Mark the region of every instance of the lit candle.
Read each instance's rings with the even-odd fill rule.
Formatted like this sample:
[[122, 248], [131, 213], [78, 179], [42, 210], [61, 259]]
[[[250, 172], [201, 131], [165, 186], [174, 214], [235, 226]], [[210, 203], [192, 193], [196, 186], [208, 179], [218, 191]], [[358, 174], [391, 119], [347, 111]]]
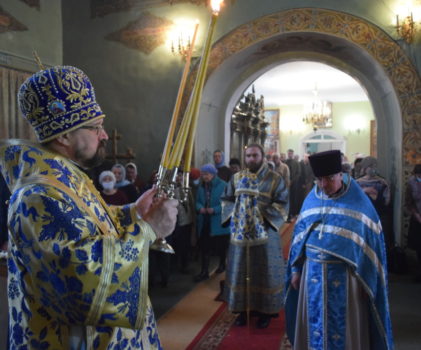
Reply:
[[170, 148], [172, 144], [179, 113], [180, 108], [188, 73], [190, 69], [191, 61], [192, 54], [197, 35], [199, 23], [196, 23], [193, 38], [190, 46], [186, 56], [186, 61], [176, 100], [176, 101], [172, 116], [170, 126], [167, 137], [161, 162], [161, 165], [168, 169], [168, 165], [169, 167]]
[[[206, 75], [209, 58], [212, 39], [215, 28], [221, 2], [221, 0], [212, 0], [212, 16], [199, 67], [194, 87], [181, 125], [172, 151], [170, 157], [168, 164], [169, 170], [180, 165], [183, 154], [184, 152], [184, 169], [186, 172], [190, 171], [194, 139], [196, 131], [202, 93]], [[189, 143], [186, 145], [187, 138]]]
[[208, 36], [204, 48], [204, 52], [201, 63], [199, 67], [198, 78], [196, 82], [197, 87], [195, 97], [194, 95], [193, 101], [191, 113], [192, 113], [190, 128], [188, 135], [187, 146], [186, 146], [184, 162], [184, 171], [189, 173], [191, 166], [191, 161], [195, 136], [196, 132], [199, 114], [201, 98], [206, 77], [212, 39], [216, 25], [217, 18], [217, 14], [213, 13], [208, 33]]

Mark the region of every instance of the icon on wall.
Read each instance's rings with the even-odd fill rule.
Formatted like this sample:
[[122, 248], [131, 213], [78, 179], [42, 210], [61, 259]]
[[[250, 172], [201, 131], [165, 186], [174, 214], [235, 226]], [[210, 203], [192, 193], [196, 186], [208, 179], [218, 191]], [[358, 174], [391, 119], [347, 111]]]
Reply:
[[279, 125], [280, 109], [265, 109], [264, 112], [265, 122], [269, 123], [266, 130], [267, 135], [264, 146], [265, 152], [270, 154], [279, 152]]

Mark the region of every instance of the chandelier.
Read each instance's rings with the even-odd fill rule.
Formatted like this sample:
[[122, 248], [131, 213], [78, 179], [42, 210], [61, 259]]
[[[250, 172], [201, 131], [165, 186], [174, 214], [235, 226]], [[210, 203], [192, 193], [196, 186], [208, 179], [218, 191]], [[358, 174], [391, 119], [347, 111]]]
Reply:
[[317, 84], [312, 92], [313, 94], [313, 99], [311, 103], [306, 106], [305, 105], [303, 121], [304, 123], [312, 125], [315, 130], [319, 128], [327, 128], [332, 127], [332, 109], [331, 107], [332, 103], [327, 101], [322, 101], [318, 95]]

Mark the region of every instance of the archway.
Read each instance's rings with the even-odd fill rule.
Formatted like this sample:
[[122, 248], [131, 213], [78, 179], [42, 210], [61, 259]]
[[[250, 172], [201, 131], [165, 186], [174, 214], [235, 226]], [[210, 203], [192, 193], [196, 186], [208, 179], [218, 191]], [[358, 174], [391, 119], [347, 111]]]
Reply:
[[281, 63], [297, 60], [311, 60], [327, 64], [343, 71], [358, 80], [365, 89], [371, 101], [378, 126], [378, 144], [380, 169], [391, 184], [401, 184], [391, 189], [394, 195], [394, 205], [395, 231], [400, 239], [404, 180], [409, 174], [413, 165], [417, 161], [416, 156], [421, 150], [421, 138], [415, 124], [421, 108], [421, 84], [417, 72], [401, 48], [386, 34], [378, 27], [360, 18], [335, 11], [308, 8], [284, 11], [260, 18], [237, 28], [218, 41], [214, 46], [211, 54], [208, 80], [203, 93], [203, 102], [196, 142], [196, 163], [200, 163], [199, 156], [205, 148], [211, 149], [225, 145], [225, 149], [229, 150], [229, 122], [233, 108], [244, 89], [261, 74]]

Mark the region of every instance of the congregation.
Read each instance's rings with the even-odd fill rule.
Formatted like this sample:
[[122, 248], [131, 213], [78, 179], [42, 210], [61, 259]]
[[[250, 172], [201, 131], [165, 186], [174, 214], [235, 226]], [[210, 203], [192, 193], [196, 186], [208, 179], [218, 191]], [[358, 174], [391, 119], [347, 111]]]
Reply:
[[[221, 198], [225, 186], [235, 174], [245, 167], [238, 158], [229, 159], [229, 166], [225, 165], [224, 153], [218, 149], [213, 152], [213, 163], [204, 164], [201, 168], [192, 168], [190, 174], [190, 190], [188, 200], [179, 202], [176, 228], [167, 240], [176, 249], [173, 257], [161, 252], [150, 251], [150, 286], [157, 284], [165, 288], [171, 280], [171, 274], [177, 270], [185, 275], [193, 272], [189, 265], [200, 260], [201, 269], [199, 274], [192, 277], [197, 282], [209, 278], [209, 260], [211, 254], [219, 256], [219, 265], [216, 272], [221, 273], [225, 271], [226, 259], [229, 243], [229, 229], [221, 225]], [[392, 209], [389, 184], [378, 172], [376, 158], [357, 154], [353, 164], [342, 154], [342, 172], [349, 175], [357, 181], [376, 209], [382, 223], [388, 255], [395, 245], [391, 216]], [[304, 200], [314, 186], [315, 178], [308, 159], [311, 154], [304, 153], [301, 158], [291, 148], [285, 153], [265, 153], [265, 162], [268, 168], [281, 176], [289, 192], [289, 210], [285, 222], [292, 222], [297, 218]], [[151, 173], [147, 181], [143, 181], [138, 172], [136, 164], [130, 162], [125, 165], [116, 163], [108, 170], [102, 170], [96, 181], [98, 189], [106, 202], [111, 205], [122, 205], [134, 202], [141, 195], [156, 183], [156, 170]], [[182, 188], [182, 170], [177, 178], [175, 198], [180, 200]], [[409, 211], [411, 206], [409, 202], [407, 206]]]

